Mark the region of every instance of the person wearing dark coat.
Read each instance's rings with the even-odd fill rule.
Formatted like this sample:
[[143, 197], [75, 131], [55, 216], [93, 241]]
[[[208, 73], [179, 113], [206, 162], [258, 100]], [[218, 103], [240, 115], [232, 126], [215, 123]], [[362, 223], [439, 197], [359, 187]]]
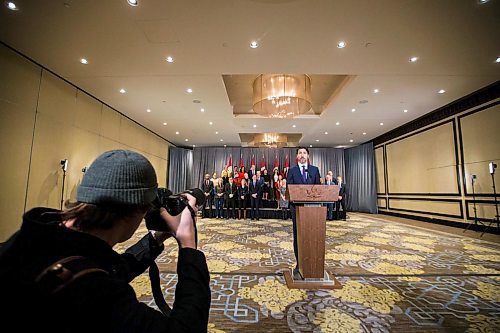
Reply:
[[[343, 181], [341, 175], [337, 176], [337, 183], [339, 186], [339, 194], [338, 201], [336, 204], [336, 208], [337, 218], [345, 221], [346, 219], [346, 185]], [[341, 205], [342, 207], [342, 214], [340, 211]]]
[[239, 204], [238, 208], [238, 219], [242, 218], [246, 220], [247, 212], [246, 210], [247, 206], [247, 201], [249, 193], [249, 187], [247, 182], [245, 178], [243, 178], [240, 185], [238, 188], [238, 200]]
[[225, 196], [224, 200], [226, 207], [226, 214], [225, 218], [227, 219], [231, 218], [235, 219], [236, 217], [236, 204], [238, 188], [237, 184], [235, 183], [233, 178], [229, 176], [229, 181], [225, 186]]
[[[203, 218], [207, 217], [211, 218], [212, 217], [212, 213], [213, 195], [214, 185], [212, 181], [210, 179], [210, 175], [207, 173], [201, 185], [201, 189], [205, 195], [206, 199], [203, 205], [202, 212], [202, 216]], [[207, 207], [207, 210], [204, 208]]]
[[[155, 172], [151, 164], [143, 155], [127, 150], [113, 150], [101, 154], [87, 170], [77, 190], [76, 202], [68, 203], [63, 211], [47, 208], [33, 208], [24, 214], [21, 228], [0, 249], [0, 284], [2, 325], [19, 332], [206, 332], [211, 298], [209, 283], [210, 278], [204, 254], [196, 248], [196, 229], [190, 210], [186, 207], [179, 216], [171, 216], [164, 207], [157, 210], [160, 223], [164, 222], [168, 231], [149, 232], [134, 245], [121, 254], [114, 251], [113, 247], [133, 236], [157, 195], [157, 182]], [[164, 249], [163, 242], [172, 235], [179, 245], [177, 268], [178, 277], [173, 308], [168, 316], [138, 300], [129, 282], [144, 272]], [[189, 206], [196, 212], [196, 198], [186, 193]]]
[[255, 220], [253, 219], [259, 220], [260, 216], [260, 207], [262, 188], [262, 184], [257, 179], [257, 175], [254, 175], [249, 185], [249, 192], [250, 196], [251, 210], [250, 214], [251, 220]]
[[[298, 164], [289, 169], [286, 180], [287, 180], [287, 186], [294, 184], [320, 184], [320, 176], [319, 169], [315, 166], [309, 164], [309, 150], [305, 147], [297, 147], [297, 158]], [[290, 202], [290, 209], [293, 227], [293, 235], [294, 251], [297, 264], [293, 271], [295, 279], [296, 278], [300, 277], [298, 262], [298, 250], [297, 235], [296, 214], [295, 205]]]

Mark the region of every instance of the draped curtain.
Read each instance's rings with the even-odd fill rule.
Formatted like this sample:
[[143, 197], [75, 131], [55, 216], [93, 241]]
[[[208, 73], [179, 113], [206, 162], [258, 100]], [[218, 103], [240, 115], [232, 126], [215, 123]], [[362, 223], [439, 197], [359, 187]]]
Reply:
[[192, 168], [193, 170], [193, 151], [188, 149], [173, 147], [169, 147], [169, 158], [168, 181], [168, 189], [172, 191], [173, 193], [177, 193], [193, 187], [192, 185], [191, 187], [193, 175]]
[[378, 213], [377, 204], [376, 177], [375, 168], [374, 150], [372, 142], [351, 148], [345, 150], [345, 169], [346, 176], [344, 180], [347, 186], [347, 198], [346, 203], [348, 211], [352, 211], [374, 213]]

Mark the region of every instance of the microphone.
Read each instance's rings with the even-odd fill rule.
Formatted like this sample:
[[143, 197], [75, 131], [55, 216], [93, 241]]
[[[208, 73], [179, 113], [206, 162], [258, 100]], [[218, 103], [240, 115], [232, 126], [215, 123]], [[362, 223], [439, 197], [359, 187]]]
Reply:
[[65, 173], [67, 171], [68, 165], [68, 161], [69, 163], [68, 159], [63, 159], [65, 160], [61, 160], [60, 163], [62, 167], [62, 169]]

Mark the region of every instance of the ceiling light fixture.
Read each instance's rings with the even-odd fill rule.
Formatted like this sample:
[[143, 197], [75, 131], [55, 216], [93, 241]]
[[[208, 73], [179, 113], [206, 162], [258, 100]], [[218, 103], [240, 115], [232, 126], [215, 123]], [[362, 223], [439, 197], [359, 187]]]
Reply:
[[222, 142], [225, 140], [221, 139], [219, 140]]
[[308, 146], [311, 148], [314, 146], [310, 145]]
[[250, 43], [250, 47], [255, 49], [255, 47], [256, 49], [259, 45], [257, 41], [253, 41]]
[[253, 82], [253, 111], [268, 118], [291, 118], [308, 112], [312, 108], [311, 95], [311, 80], [309, 76], [305, 74], [261, 74]]
[[190, 141], [186, 138], [185, 141], [186, 142]]
[[127, 0], [127, 3], [131, 6], [138, 6], [138, 0]]
[[124, 94], [126, 93], [126, 90], [122, 88], [122, 90], [121, 88], [119, 92], [121, 93]]
[[412, 62], [413, 63], [417, 61], [418, 59], [418, 57], [414, 56], [410, 58], [409, 57], [409, 62]]
[[409, 111], [406, 109], [404, 109], [403, 112], [406, 113]]
[[446, 90], [442, 89], [437, 92], [440, 94], [442, 94], [446, 92], [444, 91]]
[[189, 87], [186, 91], [188, 92], [186, 93], [191, 93], [194, 91], [190, 88]]
[[171, 56], [167, 56], [169, 57], [166, 57], [166, 61], [169, 63], [173, 63], [174, 61], [172, 57]]
[[258, 126], [255, 124], [252, 126], [255, 128]]
[[339, 124], [340, 126], [340, 122], [336, 122], [337, 127]]
[[201, 112], [205, 112], [205, 109], [203, 108], [200, 109]]
[[209, 125], [213, 125], [213, 122], [211, 121], [210, 120]]
[[8, 1], [10, 2], [6, 2], [6, 7], [11, 10], [15, 11], [19, 9], [18, 8], [17, 6], [14, 2]]
[[151, 109], [147, 108], [149, 109], [145, 110], [149, 113], [151, 112]]
[[328, 132], [326, 131], [323, 133], [326, 135], [328, 135]]
[[380, 122], [380, 126], [383, 126], [385, 124], [382, 122]]
[[337, 48], [345, 48], [346, 44], [346, 42], [344, 41], [339, 41], [337, 44]]
[[295, 123], [294, 125], [292, 125], [293, 128], [297, 128], [296, 127]]
[[356, 110], [357, 109], [353, 108], [352, 107], [351, 112], [355, 112]]
[[314, 141], [318, 142], [321, 140], [317, 139]]
[[368, 133], [364, 132], [361, 134], [365, 135]]
[[163, 125], [166, 126], [167, 124], [167, 122], [164, 122]]
[[373, 93], [378, 93], [379, 91], [379, 89], [375, 89], [374, 88]]
[[219, 134], [218, 130], [217, 132], [216, 130], [215, 134]]
[[81, 58], [80, 61], [80, 63], [85, 65], [88, 64], [88, 60], [84, 58]]
[[181, 134], [177, 131], [174, 133], [177, 135]]
[[495, 61], [495, 63], [500, 63], [500, 57], [497, 57]]
[[348, 140], [352, 143], [354, 140], [352, 139]]

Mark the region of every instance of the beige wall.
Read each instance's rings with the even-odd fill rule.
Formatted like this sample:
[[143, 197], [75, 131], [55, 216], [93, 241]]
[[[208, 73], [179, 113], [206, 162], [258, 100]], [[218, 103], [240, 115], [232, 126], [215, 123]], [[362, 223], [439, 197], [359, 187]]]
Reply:
[[4, 241], [20, 227], [22, 212], [36, 206], [44, 206], [59, 208], [61, 203], [63, 173], [60, 164], [61, 159], [69, 159], [69, 167], [66, 174], [64, 199], [75, 199], [77, 187], [83, 175], [82, 168], [88, 165], [101, 153], [107, 150], [120, 148], [134, 150], [144, 155], [151, 161], [157, 173], [159, 186], [165, 187], [167, 182], [168, 142], [70, 84], [14, 52], [4, 46], [0, 46], [0, 72], [2, 76], [0, 83], [0, 151], [3, 163], [0, 163], [0, 210], [3, 218], [0, 224], [0, 242]]
[[[488, 164], [491, 160], [500, 166], [500, 107], [496, 99], [400, 137], [386, 142], [375, 147], [379, 210], [411, 216], [420, 216], [470, 224], [474, 217], [471, 178], [472, 173], [478, 177], [474, 187], [476, 197], [476, 209], [478, 218], [485, 220], [495, 218], [494, 201], [491, 176], [488, 171]], [[497, 188], [500, 180], [499, 169], [494, 175]], [[386, 160], [382, 159], [385, 150]]]

